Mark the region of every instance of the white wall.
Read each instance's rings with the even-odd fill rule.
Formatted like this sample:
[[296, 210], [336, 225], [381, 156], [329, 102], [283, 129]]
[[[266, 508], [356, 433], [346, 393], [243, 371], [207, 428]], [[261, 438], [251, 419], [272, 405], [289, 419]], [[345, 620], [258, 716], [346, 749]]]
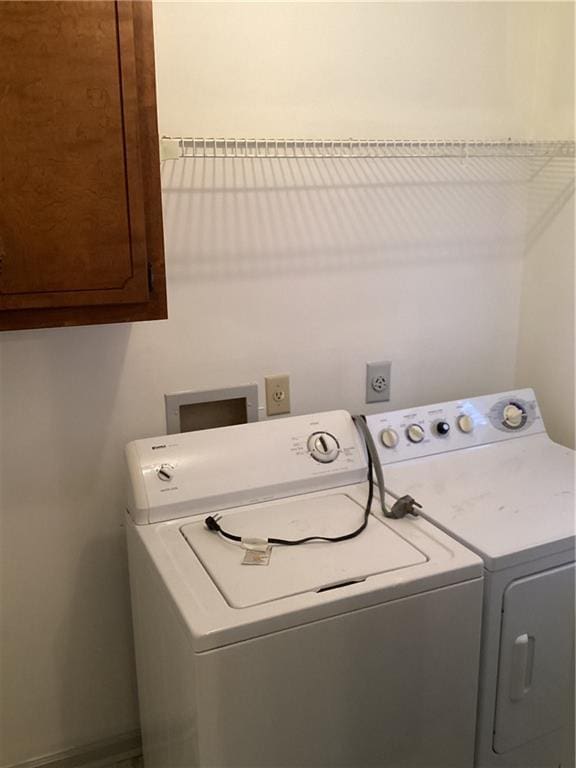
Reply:
[[[363, 410], [364, 362], [384, 357], [393, 359], [393, 407], [504, 389], [514, 385], [522, 284], [522, 258], [526, 228], [526, 165], [514, 161], [429, 161], [293, 163], [173, 161], [163, 167], [170, 320], [163, 322], [8, 333], [0, 336], [1, 705], [0, 766], [129, 731], [137, 725], [123, 533], [123, 446], [128, 440], [164, 431], [163, 392], [257, 381], [269, 373], [290, 372], [294, 413], [336, 407]], [[529, 5], [461, 6], [454, 4], [351, 6], [178, 4], [156, 7], [160, 123], [163, 133], [399, 136], [461, 134], [483, 136], [533, 134], [535, 108], [519, 62], [532, 44], [534, 12]], [[557, 121], [546, 127], [551, 136], [564, 131], [563, 91], [555, 97]], [[538, 10], [553, 26], [565, 9]], [[555, 62], [550, 62], [550, 81], [557, 75]]]
[[573, 30], [575, 26], [572, 2], [348, 2], [201, 3], [156, 2], [155, 20], [159, 54], [158, 63], [160, 130], [165, 135], [374, 138], [562, 138], [572, 136], [573, 109], [567, 94], [574, 90]]
[[575, 225], [573, 160], [557, 160], [543, 167], [530, 186], [529, 227], [523, 282], [517, 368], [517, 386], [534, 386], [544, 414], [547, 428], [554, 440], [571, 447], [575, 445], [574, 375], [575, 367], [575, 325], [574, 306], [575, 274]]

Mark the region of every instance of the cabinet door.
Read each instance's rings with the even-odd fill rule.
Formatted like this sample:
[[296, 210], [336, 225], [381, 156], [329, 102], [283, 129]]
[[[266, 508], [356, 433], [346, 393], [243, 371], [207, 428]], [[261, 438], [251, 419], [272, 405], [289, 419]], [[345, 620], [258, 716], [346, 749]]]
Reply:
[[575, 566], [571, 564], [514, 581], [506, 590], [504, 596], [494, 743], [495, 752], [502, 753], [568, 725], [571, 698], [574, 694], [574, 684], [571, 672], [574, 649], [574, 588]]
[[[142, 70], [147, 58], [153, 62], [151, 22], [145, 31], [148, 39], [142, 39], [142, 14], [149, 13], [148, 3], [33, 0], [29, 2], [0, 2], [0, 321], [8, 317], [7, 327], [27, 327], [17, 322], [30, 310], [34, 320], [28, 327], [103, 321], [105, 313], [90, 314], [90, 308], [115, 307], [109, 314], [111, 321], [131, 319], [129, 304], [138, 307], [134, 319], [144, 315], [141, 310], [150, 300], [150, 270], [163, 261], [161, 232], [147, 221], [151, 216], [161, 220], [159, 189], [159, 164], [155, 169], [150, 161], [150, 143], [158, 140], [151, 123], [144, 80], [150, 81], [150, 73]], [[163, 269], [157, 287], [163, 291]], [[48, 310], [46, 323], [38, 310]], [[87, 309], [89, 314], [74, 312], [74, 308]]]

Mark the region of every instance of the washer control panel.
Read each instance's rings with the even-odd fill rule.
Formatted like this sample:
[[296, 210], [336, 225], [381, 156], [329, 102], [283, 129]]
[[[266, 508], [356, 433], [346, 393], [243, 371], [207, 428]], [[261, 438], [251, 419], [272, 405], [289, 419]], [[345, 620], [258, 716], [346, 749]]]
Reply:
[[364, 481], [367, 473], [367, 464], [363, 443], [350, 414], [343, 410], [272, 420], [135, 441], [128, 445], [126, 451], [131, 481], [132, 497], [129, 503], [130, 514], [138, 524], [155, 522], [243, 505], [262, 502], [297, 494], [332, 488]]
[[545, 431], [534, 392], [530, 389], [516, 391], [377, 414], [367, 416], [367, 423], [378, 451], [381, 463], [385, 464], [509, 439], [521, 435]]

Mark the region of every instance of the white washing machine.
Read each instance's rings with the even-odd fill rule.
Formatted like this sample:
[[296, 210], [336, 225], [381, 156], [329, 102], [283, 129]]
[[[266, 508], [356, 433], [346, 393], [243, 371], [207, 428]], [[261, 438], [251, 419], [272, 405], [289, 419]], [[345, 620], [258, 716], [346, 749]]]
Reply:
[[551, 441], [547, 435], [533, 391], [528, 389], [368, 416], [367, 422], [384, 471], [385, 486], [413, 494], [423, 505], [423, 515], [484, 558], [485, 580], [476, 764], [480, 768], [556, 768], [574, 765], [574, 485], [574, 452]]
[[[127, 523], [140, 708], [146, 768], [321, 766], [420, 768], [465, 768], [473, 765], [483, 579], [482, 559], [422, 518], [388, 521], [378, 514], [365, 514], [367, 463], [363, 444], [349, 414], [339, 411], [136, 441], [126, 447], [132, 491]], [[318, 540], [292, 546], [262, 542], [270, 538], [343, 537], [365, 525], [359, 535], [335, 543]], [[243, 539], [239, 543], [206, 526], [207, 517], [229, 534]]]

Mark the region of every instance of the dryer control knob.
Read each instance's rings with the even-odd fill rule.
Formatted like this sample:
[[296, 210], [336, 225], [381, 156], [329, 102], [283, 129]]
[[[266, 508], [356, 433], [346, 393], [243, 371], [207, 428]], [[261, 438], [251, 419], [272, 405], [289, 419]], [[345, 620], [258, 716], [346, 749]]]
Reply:
[[473, 420], [469, 415], [465, 414], [461, 414], [457, 420], [457, 424], [460, 431], [466, 434], [471, 433], [474, 429], [474, 424]]
[[158, 479], [164, 482], [170, 482], [173, 478], [173, 469], [172, 465], [168, 464], [164, 464], [157, 468], [156, 472]]
[[391, 449], [395, 447], [398, 443], [399, 438], [397, 433], [394, 429], [390, 428], [386, 428], [380, 433], [380, 438], [382, 443], [386, 448]]
[[424, 429], [418, 424], [410, 424], [406, 430], [406, 434], [411, 443], [419, 443], [423, 441], [425, 436]]
[[334, 436], [326, 432], [315, 432], [308, 438], [308, 449], [312, 458], [321, 463], [330, 463], [336, 459], [340, 452], [340, 447], [338, 442]]
[[445, 436], [449, 433], [450, 429], [450, 424], [447, 422], [442, 420], [435, 423], [435, 430], [437, 434], [441, 436]]
[[525, 411], [520, 406], [515, 403], [510, 403], [504, 407], [503, 414], [503, 422], [505, 426], [511, 429], [517, 429], [523, 426], [525, 422]]

